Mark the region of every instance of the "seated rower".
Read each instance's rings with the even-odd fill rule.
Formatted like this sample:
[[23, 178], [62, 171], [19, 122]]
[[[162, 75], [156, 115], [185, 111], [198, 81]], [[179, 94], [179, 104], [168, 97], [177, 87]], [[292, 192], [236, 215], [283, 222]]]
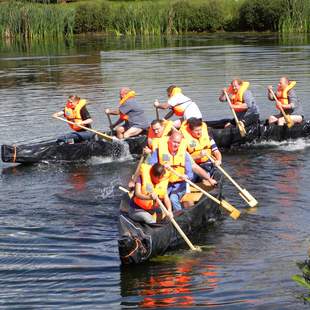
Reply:
[[[302, 108], [300, 104], [294, 88], [296, 84], [296, 81], [291, 81], [286, 77], [281, 77], [278, 84], [277, 90], [275, 93], [276, 98], [280, 102], [283, 109], [286, 114], [291, 115], [291, 119], [292, 119], [294, 123], [300, 123], [303, 121]], [[271, 115], [268, 120], [268, 123], [271, 124], [276, 123], [277, 125], [282, 126], [286, 123], [282, 113], [281, 112], [275, 115]], [[268, 99], [274, 101], [275, 99], [271, 93], [272, 87], [271, 84], [268, 88]], [[278, 103], [276, 103], [276, 107], [279, 111]]]
[[[180, 131], [184, 136], [188, 144], [187, 149], [188, 153], [192, 156], [193, 160], [208, 173], [211, 178], [214, 173], [214, 166], [208, 156], [213, 156], [215, 160], [215, 165], [220, 165], [222, 160], [222, 156], [220, 151], [219, 151], [215, 142], [209, 135], [207, 125], [200, 119], [195, 118], [191, 118], [182, 124]], [[196, 174], [193, 181], [194, 182], [198, 182], [199, 178]]]
[[70, 144], [92, 139], [94, 137], [94, 133], [91, 132], [78, 126], [78, 124], [91, 129], [91, 123], [93, 122], [87, 109], [86, 106], [87, 103], [85, 99], [80, 99], [80, 97], [73, 95], [69, 96], [69, 97], [64, 110], [54, 113], [53, 116], [56, 117], [64, 116], [67, 120], [76, 124], [76, 125], [69, 123], [69, 126], [75, 131], [60, 137], [57, 139], [57, 143], [61, 144], [62, 143], [70, 143]]
[[164, 137], [168, 136], [173, 129], [173, 122], [168, 120], [153, 120], [148, 130], [147, 143], [147, 145], [144, 150], [147, 154], [151, 153], [153, 150], [157, 149], [161, 138]]
[[[225, 92], [227, 92], [231, 102], [233, 109], [236, 113], [238, 120], [243, 122], [245, 127], [255, 123], [259, 122], [259, 110], [256, 104], [255, 99], [252, 93], [249, 89], [250, 83], [246, 81], [243, 81], [239, 79], [234, 79], [228, 89], [224, 88], [218, 99], [222, 102], [227, 101], [226, 97]], [[235, 119], [227, 120], [224, 125], [225, 128], [232, 125], [236, 126]]]
[[167, 119], [174, 114], [181, 118], [174, 122], [174, 127], [180, 128], [182, 122], [192, 117], [203, 118], [199, 108], [196, 103], [182, 93], [182, 89], [174, 85], [172, 85], [167, 88], [167, 92], [168, 100], [166, 103], [160, 103], [156, 100], [154, 103], [155, 108], [166, 109], [171, 109], [172, 111]]
[[119, 115], [119, 119], [111, 126], [111, 130], [123, 122], [125, 122], [125, 124], [116, 128], [116, 136], [120, 139], [124, 139], [141, 134], [148, 126], [147, 119], [146, 119], [142, 105], [137, 102], [135, 98], [137, 94], [132, 90], [126, 87], [120, 89], [119, 96], [120, 96], [119, 107], [116, 109], [106, 109], [105, 111], [107, 115]]
[[[142, 164], [140, 172], [140, 176], [135, 185], [135, 190], [133, 198], [131, 199], [129, 211], [129, 217], [134, 220], [139, 222], [143, 222], [149, 224], [156, 223], [156, 216], [152, 216], [157, 213], [160, 213], [160, 209], [156, 202], [156, 198], [159, 198], [163, 203], [172, 217], [173, 217], [171, 203], [168, 194], [167, 190], [168, 184], [168, 179], [166, 176], [166, 171], [164, 166], [158, 163], [157, 163], [152, 166], [146, 164]], [[162, 214], [162, 218], [165, 216]]]
[[[187, 143], [182, 134], [178, 131], [173, 131], [169, 137], [162, 138], [157, 148], [148, 159], [148, 163], [152, 165], [156, 163], [169, 166], [185, 178], [193, 179], [193, 171], [203, 179], [207, 180], [210, 184], [215, 185], [216, 181], [211, 178], [208, 173], [193, 161], [191, 157], [187, 152]], [[183, 207], [181, 201], [182, 197], [187, 193], [187, 184], [185, 180], [177, 176], [173, 172], [169, 172], [169, 179], [168, 192], [173, 207], [173, 211], [180, 211]], [[192, 203], [187, 202], [183, 205], [187, 207], [192, 205]]]

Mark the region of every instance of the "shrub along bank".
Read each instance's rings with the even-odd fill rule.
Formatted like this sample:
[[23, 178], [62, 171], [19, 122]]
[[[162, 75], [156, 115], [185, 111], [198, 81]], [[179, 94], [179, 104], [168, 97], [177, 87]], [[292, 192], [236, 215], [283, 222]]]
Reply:
[[5, 1], [0, 3], [0, 34], [5, 37], [13, 37], [38, 38], [71, 36], [74, 34], [90, 32], [102, 32], [118, 34], [140, 35], [180, 34], [191, 32], [238, 31], [277, 31], [285, 33], [296, 32], [310, 32], [310, 0], [180, 0], [170, 1], [166, 0], [124, 1], [88, 0], [74, 1], [60, 4], [52, 3], [61, 1], [43, 0], [33, 1]]

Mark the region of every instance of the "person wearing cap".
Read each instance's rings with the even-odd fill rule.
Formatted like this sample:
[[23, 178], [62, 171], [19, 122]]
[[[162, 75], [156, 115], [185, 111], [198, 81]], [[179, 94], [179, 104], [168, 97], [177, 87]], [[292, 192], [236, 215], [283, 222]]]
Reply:
[[88, 140], [90, 140], [94, 137], [94, 133], [91, 132], [86, 129], [80, 127], [79, 125], [84, 127], [91, 128], [91, 124], [93, 121], [87, 109], [86, 104], [87, 104], [86, 100], [79, 97], [75, 95], [71, 95], [68, 99], [65, 108], [61, 111], [53, 113], [53, 116], [56, 117], [64, 116], [66, 119], [75, 124], [68, 123], [71, 128], [73, 132], [62, 136], [57, 139], [57, 143], [61, 144], [64, 143], [76, 143]]
[[116, 128], [116, 136], [120, 139], [124, 139], [141, 134], [148, 126], [148, 123], [142, 105], [136, 101], [136, 92], [127, 87], [120, 88], [119, 97], [120, 97], [119, 106], [117, 109], [106, 109], [105, 112], [108, 115], [118, 115], [119, 119], [111, 126], [111, 131], [117, 126], [124, 122], [126, 123]]

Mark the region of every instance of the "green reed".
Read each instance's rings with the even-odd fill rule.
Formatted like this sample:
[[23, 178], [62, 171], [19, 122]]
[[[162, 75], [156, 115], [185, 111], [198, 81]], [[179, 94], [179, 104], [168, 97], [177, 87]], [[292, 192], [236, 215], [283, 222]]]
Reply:
[[8, 38], [13, 37], [23, 37], [29, 39], [52, 37], [57, 38], [73, 34], [74, 24], [74, 11], [69, 7], [64, 8], [64, 7], [56, 5], [48, 5], [31, 3], [13, 2], [8, 2], [0, 5], [0, 34], [4, 37]]
[[283, 33], [305, 33], [310, 31], [310, 0], [296, 0], [292, 1], [288, 0], [283, 0], [283, 4], [286, 8], [285, 12], [280, 20], [279, 25], [279, 30]]
[[21, 37], [29, 39], [40, 39], [49, 37], [60, 38], [71, 36], [75, 33], [98, 32], [113, 33], [117, 35], [144, 35], [183, 34], [189, 32], [239, 31], [243, 30], [248, 31], [278, 31], [284, 33], [300, 32], [310, 32], [310, 0], [170, 0], [119, 1], [97, 0], [80, 0], [65, 4], [45, 4], [35, 3], [35, 0], [29, 1], [11, 1], [0, 3], [0, 36], [7, 38]]

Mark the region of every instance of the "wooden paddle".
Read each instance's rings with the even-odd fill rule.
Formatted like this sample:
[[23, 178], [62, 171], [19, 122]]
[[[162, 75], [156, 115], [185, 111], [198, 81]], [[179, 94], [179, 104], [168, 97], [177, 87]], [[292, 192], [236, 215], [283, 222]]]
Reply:
[[[141, 166], [145, 160], [147, 155], [145, 154], [143, 154], [140, 159], [137, 166], [134, 174], [132, 175], [131, 180], [134, 183], [136, 183], [138, 177], [140, 173], [140, 170]], [[129, 185], [130, 189], [131, 188], [134, 187]], [[130, 181], [129, 182], [130, 184]]]
[[[159, 112], [159, 108], [158, 107], [154, 108], [156, 109], [156, 119], [159, 120], [160, 120]], [[155, 102], [158, 103], [159, 103], [158, 99], [156, 99]]]
[[[188, 238], [181, 228], [172, 216], [171, 218], [170, 215], [168, 211], [164, 205], [159, 198], [156, 198], [156, 202], [157, 202], [161, 210], [170, 220], [175, 228], [179, 233], [186, 243], [187, 243], [191, 250], [196, 251], [201, 251], [201, 248], [198, 246], [194, 246], [192, 243]], [[119, 185], [119, 189], [125, 192], [130, 193], [129, 190], [126, 189], [120, 186]]]
[[96, 134], [106, 140], [110, 142], [118, 141], [120, 140], [115, 137], [112, 137], [104, 133], [100, 132], [97, 131], [79, 124], [77, 123], [72, 122], [66, 119], [62, 118], [58, 116], [53, 115], [53, 117], [64, 122], [77, 126], [85, 130], [91, 131], [92, 132]]
[[107, 118], [108, 118], [110, 130], [112, 131], [113, 129], [113, 125], [112, 120], [110, 114], [106, 113]]
[[170, 215], [168, 211], [162, 202], [158, 197], [156, 200], [161, 210], [170, 220], [175, 228], [179, 233], [186, 243], [187, 243], [191, 250], [196, 251], [201, 251], [201, 248], [198, 246], [194, 246], [185, 234], [181, 228], [172, 216], [171, 218]]
[[275, 94], [271, 88], [269, 90], [272, 95], [277, 103], [278, 108], [279, 108], [287, 124], [287, 127], [290, 128], [293, 126], [294, 126], [294, 122], [289, 114], [286, 114], [283, 108], [281, 103], [277, 98]]
[[[245, 201], [250, 207], [256, 207], [258, 204], [258, 202], [246, 189], [242, 189], [240, 185], [235, 181], [233, 179], [220, 165], [215, 165], [231, 182], [239, 191], [239, 194]], [[206, 155], [211, 161], [214, 164], [216, 160], [215, 159], [211, 154], [211, 156], [207, 154]]]
[[231, 204], [224, 200], [223, 199], [219, 200], [210, 194], [188, 179], [178, 173], [173, 169], [169, 166], [166, 168], [177, 176], [182, 179], [193, 187], [200, 191], [210, 199], [212, 200], [227, 210], [230, 214], [230, 215], [233, 219], [237, 219], [240, 215], [240, 211], [231, 205]]
[[234, 117], [235, 121], [240, 133], [241, 137], [245, 137], [246, 133], [245, 126], [244, 128], [244, 123], [241, 121], [239, 121], [237, 116], [234, 110], [230, 99], [226, 91], [224, 91], [224, 93], [228, 102]]

